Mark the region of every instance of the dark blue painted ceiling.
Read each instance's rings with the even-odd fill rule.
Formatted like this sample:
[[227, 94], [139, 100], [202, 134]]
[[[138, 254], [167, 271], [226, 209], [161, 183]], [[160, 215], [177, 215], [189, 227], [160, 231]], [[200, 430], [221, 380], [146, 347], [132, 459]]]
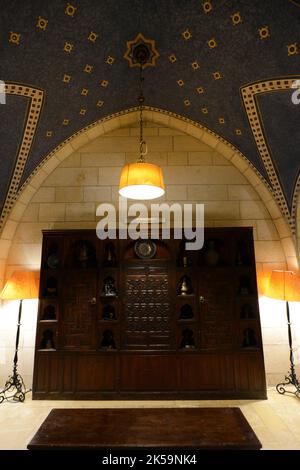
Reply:
[[[0, 79], [12, 83], [17, 83], [41, 89], [46, 93], [36, 133], [21, 181], [25, 181], [42, 159], [61, 142], [83, 127], [110, 114], [136, 106], [138, 90], [138, 70], [130, 67], [124, 57], [127, 41], [135, 38], [140, 31], [146, 38], [154, 39], [159, 55], [156, 66], [145, 70], [145, 104], [166, 110], [188, 118], [209, 128], [237, 147], [253, 164], [267, 181], [268, 176], [258, 150], [241, 97], [240, 89], [250, 83], [276, 78], [300, 75], [299, 27], [300, 21], [300, 9], [297, 1], [283, 0], [223, 0], [210, 2], [190, 0], [54, 0], [47, 2], [40, 0], [0, 0]], [[296, 179], [299, 172], [299, 130], [300, 106], [291, 104], [289, 92], [273, 92], [260, 96], [261, 117], [269, 149], [290, 209]], [[21, 138], [20, 122], [24, 119], [23, 103], [1, 108], [1, 161], [0, 178], [2, 202], [8, 178], [16, 157], [16, 144]], [[169, 60], [174, 54], [176, 61]]]

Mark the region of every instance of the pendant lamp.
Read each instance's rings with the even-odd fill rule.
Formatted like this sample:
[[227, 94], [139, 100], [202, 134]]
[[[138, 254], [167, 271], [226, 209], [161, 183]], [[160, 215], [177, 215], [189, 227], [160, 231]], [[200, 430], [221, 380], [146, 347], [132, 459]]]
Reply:
[[143, 43], [142, 48], [136, 46], [134, 53], [136, 62], [138, 62], [140, 69], [140, 94], [138, 98], [140, 117], [140, 156], [136, 163], [126, 164], [123, 168], [121, 174], [119, 188], [119, 193], [122, 197], [139, 200], [147, 200], [159, 198], [165, 193], [165, 189], [162, 170], [160, 166], [146, 162], [145, 157], [147, 153], [147, 145], [143, 136], [143, 104], [145, 99], [144, 97], [142, 88], [143, 84], [142, 68], [149, 58], [150, 52]]

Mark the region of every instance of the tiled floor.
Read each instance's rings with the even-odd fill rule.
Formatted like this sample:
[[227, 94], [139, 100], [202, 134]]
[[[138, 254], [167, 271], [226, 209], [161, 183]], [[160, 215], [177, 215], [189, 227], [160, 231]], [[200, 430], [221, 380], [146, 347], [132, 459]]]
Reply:
[[87, 408], [91, 407], [104, 408], [120, 408], [159, 407], [212, 407], [239, 406], [262, 443], [264, 450], [271, 449], [300, 450], [300, 399], [293, 396], [281, 396], [271, 388], [268, 392], [268, 400], [186, 401], [83, 401], [32, 401], [28, 393], [25, 403], [13, 403], [5, 402], [0, 405], [0, 450], [19, 450], [24, 449], [52, 408]]

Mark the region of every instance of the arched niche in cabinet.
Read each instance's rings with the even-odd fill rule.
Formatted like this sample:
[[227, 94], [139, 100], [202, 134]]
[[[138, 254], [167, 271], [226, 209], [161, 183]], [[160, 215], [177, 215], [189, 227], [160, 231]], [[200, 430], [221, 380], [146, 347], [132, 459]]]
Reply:
[[114, 306], [110, 304], [106, 304], [108, 305], [104, 305], [102, 309], [102, 315], [101, 319], [109, 321], [110, 320], [116, 320], [117, 318], [115, 306]]
[[192, 282], [190, 277], [186, 275], [185, 275], [180, 278], [177, 289], [177, 293], [179, 296], [183, 296], [192, 295], [194, 292], [192, 285]]
[[242, 296], [245, 295], [252, 295], [253, 293], [253, 285], [251, 277], [247, 274], [243, 274], [239, 276], [238, 294]]
[[256, 318], [256, 314], [254, 308], [252, 304], [248, 302], [246, 302], [242, 304], [240, 308], [240, 319], [254, 319]]
[[254, 329], [250, 327], [246, 327], [248, 328], [244, 328], [242, 332], [242, 343], [241, 347], [245, 349], [250, 348], [258, 348], [259, 346], [259, 344], [257, 336], [255, 329]]
[[110, 329], [104, 329], [100, 334], [99, 349], [104, 350], [115, 350], [117, 349], [117, 345], [114, 330]]
[[68, 269], [73, 269], [80, 268], [78, 269], [97, 268], [97, 259], [96, 246], [95, 241], [87, 238], [76, 238], [72, 240], [67, 240], [68, 245], [66, 249], [66, 259], [65, 264]]
[[39, 344], [39, 350], [56, 350], [55, 333], [56, 332], [52, 329], [48, 328], [47, 329], [43, 329], [41, 333], [41, 338]]
[[115, 243], [111, 241], [107, 241], [103, 246], [102, 261], [102, 265], [105, 267], [117, 267], [118, 265], [118, 255]]
[[47, 303], [41, 306], [41, 314], [40, 321], [57, 321], [58, 317], [57, 316], [57, 305], [53, 303]]
[[196, 348], [196, 342], [194, 330], [193, 330], [189, 328], [186, 328], [182, 330], [181, 335], [180, 344], [179, 348], [182, 349], [192, 349]]
[[180, 307], [179, 318], [181, 320], [185, 320], [192, 319], [194, 318], [194, 314], [192, 306], [188, 304], [185, 304]]
[[59, 292], [58, 285], [58, 280], [56, 276], [47, 276], [42, 282], [42, 296], [45, 297], [57, 297]]
[[116, 284], [116, 281], [114, 277], [110, 275], [108, 275], [103, 279], [102, 284], [100, 295], [103, 298], [117, 297], [118, 296], [118, 292]]

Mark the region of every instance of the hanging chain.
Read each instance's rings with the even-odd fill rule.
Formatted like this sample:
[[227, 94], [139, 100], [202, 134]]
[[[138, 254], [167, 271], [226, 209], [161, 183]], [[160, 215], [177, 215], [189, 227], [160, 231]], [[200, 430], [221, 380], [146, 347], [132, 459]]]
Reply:
[[140, 156], [138, 162], [144, 163], [145, 161], [144, 157], [147, 153], [147, 145], [143, 137], [143, 104], [145, 100], [143, 93], [143, 83], [144, 79], [142, 73], [142, 64], [140, 64], [140, 94], [138, 98], [140, 115]]

